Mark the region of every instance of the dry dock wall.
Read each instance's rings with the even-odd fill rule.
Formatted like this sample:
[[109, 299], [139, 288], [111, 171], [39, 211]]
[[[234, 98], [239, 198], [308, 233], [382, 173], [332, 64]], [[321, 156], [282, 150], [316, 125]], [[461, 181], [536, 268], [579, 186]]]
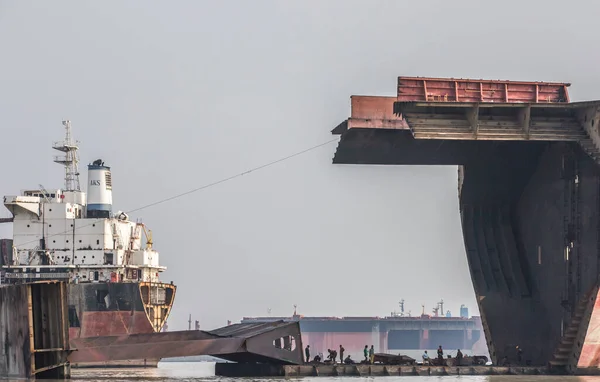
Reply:
[[26, 376], [30, 371], [31, 367], [29, 335], [30, 335], [28, 317], [28, 299], [27, 288], [23, 286], [16, 287], [0, 287], [0, 333], [3, 351], [0, 360], [0, 377], [6, 377], [13, 378]]
[[0, 286], [0, 347], [2, 351], [0, 358], [0, 378], [61, 378], [69, 375], [69, 368], [67, 363], [68, 347], [68, 323], [66, 305], [66, 284], [57, 282], [41, 282], [17, 285]]

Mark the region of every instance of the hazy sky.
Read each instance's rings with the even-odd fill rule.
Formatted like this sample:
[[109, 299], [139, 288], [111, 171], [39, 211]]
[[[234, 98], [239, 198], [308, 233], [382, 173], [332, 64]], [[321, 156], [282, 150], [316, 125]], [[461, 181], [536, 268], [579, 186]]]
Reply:
[[[408, 75], [526, 80], [570, 81], [572, 100], [600, 98], [600, 83], [597, 20], [599, 1], [382, 1], [371, 0], [257, 1], [0, 1], [0, 195], [14, 194], [27, 187], [62, 187], [64, 170], [52, 161], [51, 141], [63, 138], [62, 118], [70, 118], [81, 149], [82, 166], [100, 157], [113, 167], [114, 208], [126, 211], [219, 180], [331, 139], [330, 130], [349, 115], [349, 98], [351, 94], [394, 95], [397, 75]], [[462, 303], [477, 313], [459, 225], [456, 167], [403, 167], [332, 165], [336, 142], [307, 154], [167, 203], [134, 213], [153, 229], [155, 246], [168, 269], [162, 280], [176, 282], [178, 289], [169, 329], [185, 329], [189, 313], [207, 329], [254, 315], [292, 315], [294, 303], [302, 315], [383, 316], [398, 308], [401, 297], [413, 314], [419, 314], [423, 303], [429, 313], [441, 297], [456, 316]], [[0, 227], [1, 237], [10, 237], [10, 228]]]

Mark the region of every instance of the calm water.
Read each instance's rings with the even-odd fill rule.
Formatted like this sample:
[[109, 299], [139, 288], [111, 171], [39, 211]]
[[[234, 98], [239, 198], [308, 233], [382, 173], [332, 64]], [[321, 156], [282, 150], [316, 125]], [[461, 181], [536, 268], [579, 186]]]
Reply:
[[[161, 382], [171, 381], [176, 382], [208, 381], [221, 382], [237, 380], [230, 378], [219, 378], [214, 376], [214, 364], [203, 362], [165, 362], [159, 364], [159, 368], [134, 370], [118, 369], [106, 369], [96, 370], [76, 369], [72, 370], [72, 382], [79, 382], [112, 381]], [[404, 382], [458, 381], [465, 382], [519, 382], [566, 381], [570, 382], [581, 381], [600, 381], [600, 377], [559, 377], [537, 376], [484, 376], [480, 377], [468, 376], [449, 376], [445, 377], [347, 377], [331, 378], [327, 377], [305, 378], [291, 378], [286, 381], [294, 380], [300, 382], [338, 382], [344, 380], [351, 380], [356, 382], [360, 380], [367, 381], [375, 380], [389, 382], [395, 381]], [[241, 378], [240, 381], [261, 381], [261, 379], [252, 378]], [[274, 378], [265, 378], [264, 381], [272, 382], [286, 379]]]

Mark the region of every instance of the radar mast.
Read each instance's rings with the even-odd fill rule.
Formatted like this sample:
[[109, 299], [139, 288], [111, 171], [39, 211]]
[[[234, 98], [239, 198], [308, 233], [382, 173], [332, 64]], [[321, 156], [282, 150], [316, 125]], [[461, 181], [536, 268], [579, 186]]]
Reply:
[[63, 152], [64, 156], [54, 156], [54, 162], [61, 164], [65, 167], [65, 191], [80, 191], [80, 186], [78, 166], [79, 159], [77, 151], [79, 142], [72, 139], [71, 128], [71, 122], [68, 120], [63, 120], [62, 123], [66, 130], [64, 141], [54, 142], [52, 147], [56, 150]]

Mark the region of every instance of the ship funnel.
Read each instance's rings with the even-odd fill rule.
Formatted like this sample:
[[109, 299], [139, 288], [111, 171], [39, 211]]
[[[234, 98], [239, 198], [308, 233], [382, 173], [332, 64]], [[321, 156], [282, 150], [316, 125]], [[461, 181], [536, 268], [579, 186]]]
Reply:
[[109, 218], [112, 212], [112, 183], [110, 167], [104, 165], [103, 161], [99, 159], [88, 165], [88, 189], [87, 218]]

